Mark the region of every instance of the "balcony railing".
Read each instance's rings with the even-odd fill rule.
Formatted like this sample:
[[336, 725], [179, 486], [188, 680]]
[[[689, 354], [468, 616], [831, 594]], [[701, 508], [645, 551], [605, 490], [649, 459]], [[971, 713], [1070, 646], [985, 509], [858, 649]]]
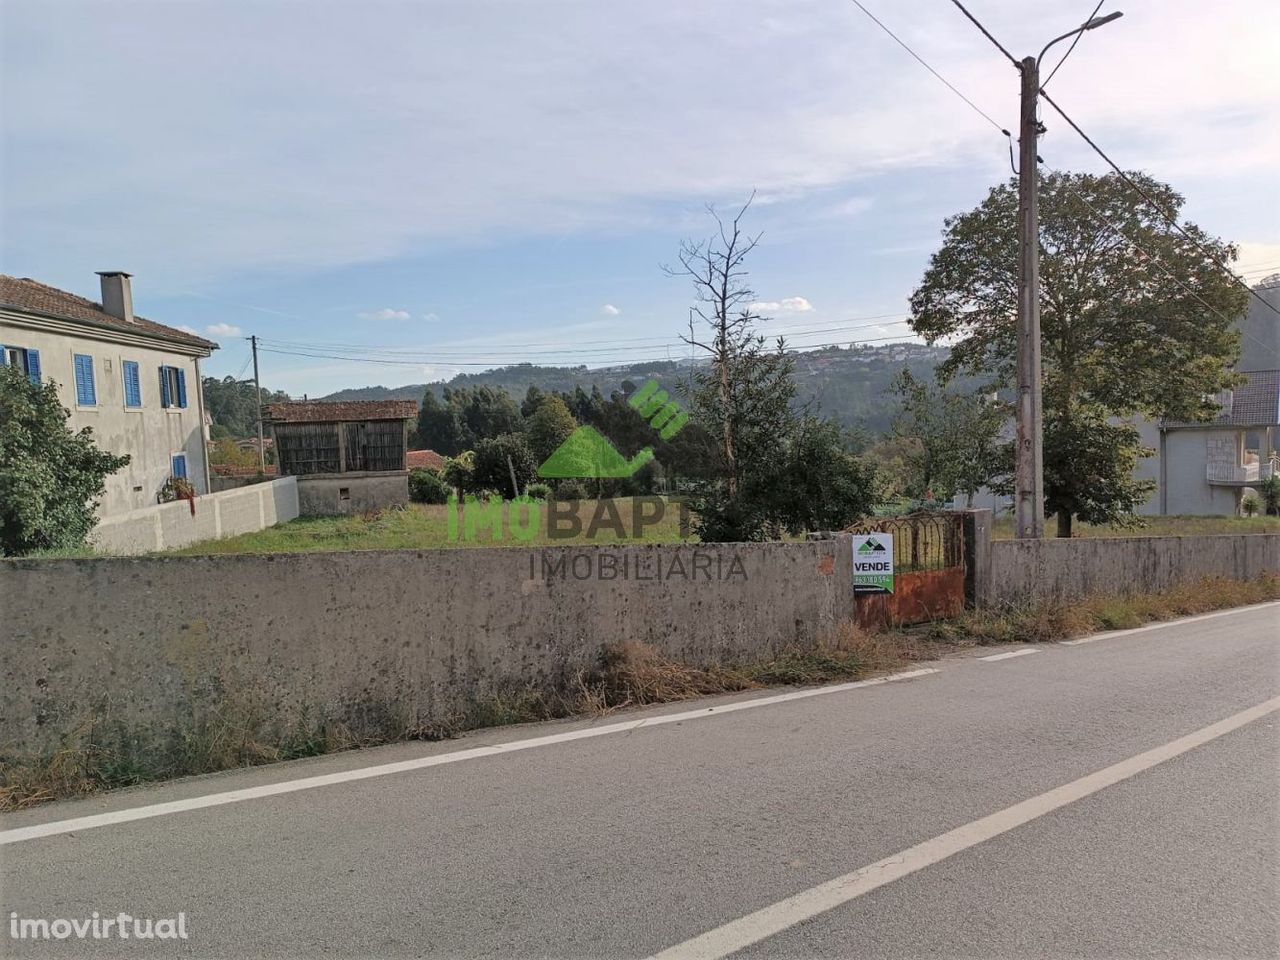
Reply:
[[1278, 473], [1277, 464], [1274, 460], [1265, 464], [1255, 463], [1240, 465], [1217, 463], [1208, 463], [1207, 468], [1207, 479], [1209, 483], [1230, 484], [1241, 484], [1256, 483]]

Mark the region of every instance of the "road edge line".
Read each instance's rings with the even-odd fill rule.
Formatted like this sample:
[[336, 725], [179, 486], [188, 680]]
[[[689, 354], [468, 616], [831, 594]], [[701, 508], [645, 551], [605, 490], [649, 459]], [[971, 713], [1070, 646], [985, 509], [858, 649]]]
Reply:
[[937, 836], [868, 865], [777, 902], [655, 954], [650, 960], [718, 960], [849, 902], [861, 896], [1153, 768], [1280, 710], [1280, 697], [1276, 697], [1203, 728]]
[[806, 688], [689, 710], [518, 740], [462, 749], [418, 758], [283, 781], [78, 817], [0, 831], [0, 846], [80, 831], [312, 789], [511, 753], [553, 745], [728, 714], [791, 701], [807, 699], [932, 675], [941, 671], [925, 667], [847, 683]]
[[1083, 637], [1058, 641], [1058, 645], [1075, 646], [1105, 640], [1119, 638], [1163, 628], [1182, 625], [1226, 616], [1251, 612], [1280, 605], [1280, 600], [1273, 600], [1244, 606], [1156, 622], [1133, 628], [1101, 632]]

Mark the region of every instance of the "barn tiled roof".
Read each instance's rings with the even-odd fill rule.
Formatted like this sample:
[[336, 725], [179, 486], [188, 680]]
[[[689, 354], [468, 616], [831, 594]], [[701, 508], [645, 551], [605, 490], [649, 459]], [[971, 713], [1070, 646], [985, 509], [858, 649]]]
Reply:
[[425, 449], [423, 450], [411, 450], [407, 452], [407, 468], [412, 469], [420, 469], [443, 470], [445, 463], [445, 458], [440, 454], [432, 450]]
[[135, 315], [133, 323], [104, 312], [101, 304], [28, 278], [19, 278], [0, 274], [0, 307], [40, 316], [75, 321], [81, 321], [209, 350], [216, 349], [218, 344], [198, 336]]
[[418, 403], [412, 400], [374, 400], [370, 401], [295, 401], [270, 404], [264, 408], [266, 418], [281, 423], [316, 422], [345, 422], [379, 420], [415, 419], [418, 412]]
[[1217, 427], [1240, 428], [1280, 424], [1280, 370], [1265, 370], [1243, 373], [1247, 381], [1222, 396], [1222, 408], [1217, 419], [1201, 422], [1166, 422], [1163, 426], [1192, 428]]

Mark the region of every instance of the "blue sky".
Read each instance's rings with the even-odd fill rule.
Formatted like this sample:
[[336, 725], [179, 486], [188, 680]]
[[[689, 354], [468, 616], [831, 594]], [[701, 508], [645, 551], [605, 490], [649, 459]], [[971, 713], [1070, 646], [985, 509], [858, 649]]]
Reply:
[[[970, 208], [1009, 170], [1004, 139], [882, 33], [849, 0], [649, 0], [645, 4], [575, 0], [399, 0], [395, 2], [82, 2], [4, 0], [1, 270], [96, 297], [95, 269], [129, 269], [139, 313], [209, 335], [223, 345], [206, 368], [217, 376], [244, 371], [250, 332], [289, 350], [349, 355], [375, 347], [384, 364], [263, 353], [263, 384], [313, 396], [346, 386], [415, 382], [508, 361], [603, 363], [677, 355], [691, 291], [659, 268], [674, 259], [681, 238], [707, 232], [706, 202], [728, 211], [757, 190], [750, 226], [764, 235], [751, 263], [753, 285], [772, 319], [763, 326], [805, 345], [905, 335], [905, 304], [948, 215]], [[1107, 0], [1124, 18], [1084, 37], [1050, 90], [1120, 162], [1170, 181], [1187, 196], [1186, 217], [1242, 245], [1241, 269], [1251, 274], [1280, 263], [1280, 72], [1275, 66], [1280, 7], [1269, 0], [1226, 0], [1208, 12], [1198, 0]], [[1016, 124], [1017, 75], [946, 0], [867, 0], [863, 2], [1002, 126]], [[1027, 53], [1080, 22], [1093, 6], [1076, 0], [974, 0], [970, 6], [1014, 52]], [[1051, 114], [1040, 151], [1049, 165], [1102, 172], [1101, 163]]]

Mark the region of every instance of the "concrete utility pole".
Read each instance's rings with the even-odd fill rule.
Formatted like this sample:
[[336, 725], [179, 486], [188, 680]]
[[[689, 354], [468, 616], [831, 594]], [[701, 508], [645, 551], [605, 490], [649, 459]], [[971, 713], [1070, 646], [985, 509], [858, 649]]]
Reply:
[[1019, 236], [1017, 341], [1018, 403], [1017, 409], [1015, 469], [1015, 524], [1017, 538], [1041, 538], [1044, 534], [1042, 376], [1039, 292], [1038, 158], [1037, 147], [1041, 128], [1038, 116], [1039, 66], [1037, 58], [1027, 56], [1021, 63], [1021, 100], [1019, 146]]
[[255, 389], [255, 395], [257, 406], [257, 423], [259, 466], [260, 474], [265, 474], [264, 430], [262, 412], [261, 389], [259, 376], [258, 347], [256, 335], [251, 335], [250, 339], [252, 351]]
[[1113, 21], [1124, 15], [1119, 11], [1095, 18], [1049, 42], [1037, 57], [1028, 56], [1017, 64], [1021, 77], [1019, 152], [1019, 235], [1017, 351], [1018, 392], [1015, 462], [1015, 525], [1017, 538], [1042, 538], [1044, 534], [1043, 423], [1040, 312], [1038, 193], [1038, 139], [1044, 129], [1038, 118], [1038, 99], [1040, 91], [1040, 64], [1050, 47], [1062, 40], [1073, 37]]

